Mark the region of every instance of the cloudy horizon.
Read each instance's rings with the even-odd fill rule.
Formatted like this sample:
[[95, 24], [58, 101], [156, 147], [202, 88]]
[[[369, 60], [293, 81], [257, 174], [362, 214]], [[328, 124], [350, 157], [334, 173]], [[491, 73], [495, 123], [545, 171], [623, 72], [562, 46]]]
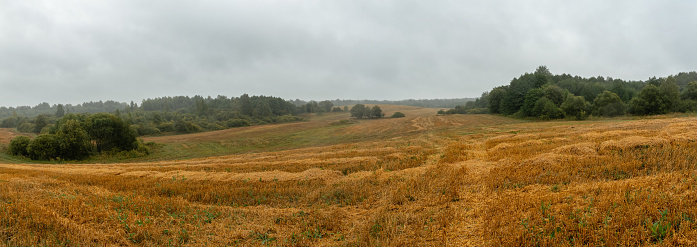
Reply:
[[242, 94], [275, 96], [290, 100], [361, 99], [396, 100], [406, 99], [473, 98], [494, 87], [507, 84], [516, 77], [545, 64], [554, 75], [564, 73], [586, 77], [607, 76], [629, 80], [639, 80], [697, 70], [697, 49], [693, 49], [697, 34], [690, 31], [697, 22], [697, 2], [673, 1], [585, 1], [581, 2], [551, 1], [396, 1], [347, 0], [343, 1], [306, 0], [217, 1], [161, 1], [109, 0], [23, 1], [0, 1], [0, 106], [36, 105], [42, 102], [70, 104], [103, 100], [126, 102], [165, 96], [193, 95], [237, 97]]

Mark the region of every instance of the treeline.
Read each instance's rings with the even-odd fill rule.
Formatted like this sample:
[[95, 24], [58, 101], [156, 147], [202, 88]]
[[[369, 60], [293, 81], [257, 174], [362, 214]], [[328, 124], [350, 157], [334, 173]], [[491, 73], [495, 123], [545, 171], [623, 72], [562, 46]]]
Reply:
[[697, 72], [681, 73], [663, 78], [652, 77], [645, 81], [626, 81], [602, 76], [587, 78], [565, 74], [553, 75], [545, 66], [541, 66], [533, 73], [526, 73], [512, 80], [509, 85], [497, 87], [473, 101], [441, 113], [463, 114], [474, 113], [497, 113], [522, 118], [529, 118], [552, 119], [565, 118], [584, 119], [591, 115], [610, 117], [629, 114], [636, 115], [645, 115], [662, 114], [674, 112], [692, 112], [697, 111]]
[[75, 105], [69, 104], [57, 104], [51, 105], [46, 102], [41, 103], [33, 107], [29, 106], [24, 106], [10, 107], [0, 106], [0, 119], [2, 119], [16, 115], [27, 117], [34, 117], [43, 114], [52, 114], [60, 110], [65, 114], [72, 113], [89, 113], [112, 112], [121, 109], [129, 105], [126, 103], [109, 100], [107, 101], [87, 102]]
[[[361, 104], [365, 105], [370, 104], [378, 105], [381, 104], [413, 106], [417, 107], [434, 108], [451, 108], [455, 107], [459, 105], [463, 105], [470, 101], [474, 101], [474, 99], [468, 98], [458, 98], [454, 99], [411, 99], [395, 101], [383, 100], [340, 100], [340, 99], [321, 101], [332, 103], [332, 105], [343, 106], [348, 106], [352, 105]], [[293, 104], [298, 105], [305, 105], [314, 101], [307, 102], [297, 99], [292, 101]]]
[[[186, 96], [166, 97], [143, 100], [141, 105], [133, 103], [129, 104], [122, 103], [122, 107], [111, 112], [135, 130], [138, 135], [150, 135], [168, 132], [189, 133], [210, 130], [214, 130], [270, 123], [298, 121], [304, 119], [299, 114], [307, 112], [307, 106], [297, 106], [280, 98], [265, 96], [250, 96], [245, 94], [241, 96], [229, 98], [225, 96], [219, 96], [215, 98], [198, 96], [190, 97]], [[18, 131], [28, 133], [47, 133], [60, 119], [65, 114], [65, 109], [58, 105], [53, 113], [47, 114], [41, 114], [32, 118], [21, 115], [14, 111], [11, 116], [0, 121], [0, 128], [17, 128]]]
[[25, 156], [35, 160], [80, 160], [95, 154], [106, 152], [128, 152], [132, 155], [147, 155], [149, 151], [144, 144], [136, 139], [137, 133], [119, 117], [113, 114], [99, 113], [90, 115], [86, 114], [74, 114], [70, 113], [62, 117], [48, 128], [47, 132], [32, 139], [25, 136], [18, 136], [11, 141], [7, 151], [12, 155]]

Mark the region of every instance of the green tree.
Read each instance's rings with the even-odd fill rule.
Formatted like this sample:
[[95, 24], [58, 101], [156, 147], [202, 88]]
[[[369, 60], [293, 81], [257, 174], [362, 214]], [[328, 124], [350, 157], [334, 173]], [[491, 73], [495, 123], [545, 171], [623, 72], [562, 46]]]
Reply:
[[549, 85], [545, 85], [542, 89], [544, 93], [544, 96], [552, 101], [556, 106], [560, 106], [564, 101], [568, 92], [556, 85], [551, 85], [547, 84]]
[[659, 87], [659, 91], [660, 91], [666, 112], [673, 112], [677, 110], [680, 105], [680, 88], [677, 84], [673, 76], [669, 76]]
[[87, 117], [85, 129], [90, 138], [95, 144], [97, 152], [116, 150], [126, 151], [135, 149], [138, 146], [135, 131], [131, 129], [129, 125], [125, 123], [122, 119], [112, 114], [98, 113]]
[[612, 117], [614, 116], [625, 115], [627, 106], [617, 94], [606, 90], [594, 99], [594, 108], [593, 113], [594, 115]]
[[253, 106], [250, 98], [248, 94], [243, 94], [239, 99], [240, 111], [241, 109], [242, 114], [249, 116], [252, 116], [253, 114]]
[[361, 119], [365, 117], [366, 106], [362, 104], [357, 104], [353, 106], [350, 111], [351, 115], [351, 117], [354, 117], [358, 119]]
[[583, 96], [576, 96], [572, 94], [567, 96], [566, 100], [562, 103], [561, 108], [563, 110], [567, 117], [573, 117], [577, 120], [582, 120], [587, 118], [588, 113], [590, 109], [590, 103], [587, 102]]
[[630, 113], [637, 115], [646, 115], [663, 114], [667, 112], [666, 104], [663, 101], [663, 96], [660, 91], [658, 87], [652, 84], [649, 84], [642, 89], [635, 98], [632, 99], [629, 104], [630, 108], [629, 109]]
[[332, 111], [332, 107], [334, 106], [332, 102], [327, 100], [319, 102], [319, 107], [325, 112], [330, 112]]
[[367, 106], [364, 108], [363, 117], [366, 118], [373, 118], [372, 113], [371, 107]]
[[32, 133], [34, 130], [34, 124], [32, 124], [28, 122], [24, 122], [20, 124], [19, 125], [17, 128], [18, 131], [22, 133]]
[[545, 96], [545, 94], [543, 90], [539, 88], [535, 88], [530, 90], [525, 94], [524, 103], [520, 111], [522, 114], [522, 116], [538, 116], [538, 113], [534, 112], [533, 109], [535, 105], [539, 99]]
[[28, 156], [27, 146], [31, 143], [31, 139], [29, 137], [23, 136], [18, 136], [14, 138], [10, 141], [10, 143], [8, 149], [9, 154], [13, 155]]
[[61, 152], [60, 147], [60, 141], [56, 135], [50, 134], [42, 134], [37, 137], [29, 144], [27, 148], [27, 152], [30, 158], [36, 160], [51, 160], [60, 157]]
[[405, 114], [400, 112], [396, 112], [390, 117], [395, 118], [401, 118], [405, 117]]
[[685, 89], [682, 94], [682, 99], [689, 100], [697, 100], [697, 81], [692, 81], [688, 83]]
[[542, 97], [536, 102], [534, 108], [533, 106], [533, 111], [535, 115], [542, 119], [558, 119], [564, 117], [564, 111], [555, 105], [554, 102], [546, 97]]
[[489, 103], [489, 108], [490, 112], [495, 114], [500, 113], [501, 113], [501, 104], [504, 97], [506, 96], [507, 92], [507, 86], [500, 86], [502, 87], [497, 87], [491, 90], [489, 93], [488, 99]]
[[536, 70], [534, 74], [535, 78], [535, 82], [534, 87], [537, 88], [541, 87], [546, 84], [549, 83], [552, 76], [552, 74], [546, 66], [542, 65], [536, 69]]
[[[526, 95], [529, 90], [534, 88], [535, 84], [536, 78], [533, 74], [527, 74], [526, 74], [518, 78], [514, 78], [510, 83], [506, 91], [506, 95], [502, 100], [499, 109], [500, 112], [505, 115], [511, 115], [516, 113], [520, 111], [523, 106], [525, 102]], [[531, 102], [531, 104], [535, 104], [536, 100]]]
[[34, 121], [34, 125], [33, 132], [36, 133], [41, 133], [41, 130], [45, 127], [50, 124], [49, 122], [50, 120], [48, 116], [44, 114], [41, 114], [36, 117]]
[[271, 107], [270, 107], [268, 103], [264, 102], [265, 103], [261, 103], [261, 105], [257, 108], [256, 109], [258, 114], [255, 114], [260, 117], [269, 117], [273, 116], [273, 112]]
[[208, 106], [204, 100], [202, 99], [196, 101], [196, 114], [199, 116], [203, 116], [207, 115], [209, 110]]
[[380, 118], [384, 117], [384, 114], [379, 106], [376, 105], [372, 107], [371, 112], [371, 118]]
[[85, 130], [82, 127], [79, 121], [71, 119], [61, 124], [56, 135], [60, 142], [61, 158], [72, 160], [78, 160], [88, 156], [92, 150], [92, 145], [90, 141], [89, 136]]
[[56, 107], [56, 112], [55, 116], [59, 118], [64, 116], [65, 114], [65, 112], [62, 104], [58, 104]]

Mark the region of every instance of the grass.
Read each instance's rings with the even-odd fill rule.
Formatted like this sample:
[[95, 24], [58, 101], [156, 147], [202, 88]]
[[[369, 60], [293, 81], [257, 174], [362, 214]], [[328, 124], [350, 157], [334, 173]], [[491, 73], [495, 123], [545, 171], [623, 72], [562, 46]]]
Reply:
[[198, 246], [205, 245], [334, 246], [556, 246], [597, 245], [610, 246], [647, 245], [688, 246], [697, 244], [697, 206], [693, 203], [697, 196], [697, 123], [692, 116], [643, 119], [598, 119], [580, 122], [527, 122], [490, 115], [435, 116], [432, 109], [386, 106], [384, 110], [405, 112], [407, 118], [359, 121], [348, 124], [331, 124], [347, 117], [340, 114], [325, 114], [302, 123], [260, 126], [179, 136], [152, 137], [147, 140], [159, 143], [152, 156], [132, 159], [133, 163], [115, 163], [117, 158], [103, 157], [92, 161], [100, 164], [20, 164], [23, 160], [2, 161], [0, 165], [0, 245], [16, 246], [47, 245], [90, 245]]

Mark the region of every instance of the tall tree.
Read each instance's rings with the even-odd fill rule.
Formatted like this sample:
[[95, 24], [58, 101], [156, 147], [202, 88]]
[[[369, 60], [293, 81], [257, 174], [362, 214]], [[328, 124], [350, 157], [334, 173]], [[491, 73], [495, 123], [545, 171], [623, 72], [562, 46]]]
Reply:
[[665, 81], [663, 81], [659, 87], [659, 90], [662, 96], [662, 101], [664, 102], [665, 106], [667, 112], [671, 112], [676, 111], [680, 104], [680, 88], [677, 84], [675, 79], [673, 76], [669, 76]]
[[253, 106], [250, 98], [248, 94], [244, 94], [239, 98], [240, 106], [241, 113], [248, 116], [252, 116], [253, 114]]
[[56, 107], [56, 112], [55, 116], [59, 118], [64, 116], [65, 114], [65, 112], [62, 104], [58, 104]]
[[50, 120], [48, 116], [44, 114], [41, 114], [36, 117], [34, 121], [34, 127], [33, 132], [36, 133], [41, 133], [41, 130], [48, 125]]
[[501, 86], [495, 88], [490, 91], [488, 99], [489, 103], [489, 109], [491, 113], [501, 113], [501, 104], [503, 99], [506, 95], [507, 86]]
[[692, 81], [688, 83], [685, 89], [682, 94], [682, 98], [688, 100], [697, 100], [697, 81]]

